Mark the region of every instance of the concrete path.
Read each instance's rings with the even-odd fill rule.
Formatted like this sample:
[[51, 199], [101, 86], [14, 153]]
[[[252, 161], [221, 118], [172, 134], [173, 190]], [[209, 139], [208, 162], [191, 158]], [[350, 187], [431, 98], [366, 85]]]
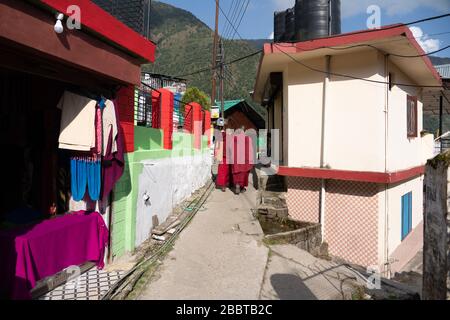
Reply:
[[256, 191], [250, 188], [247, 193], [237, 196], [229, 191], [225, 193], [215, 189], [205, 206], [205, 210], [199, 212], [188, 227], [182, 232], [173, 249], [164, 260], [153, 278], [143, 291], [139, 299], [163, 299], [187, 300], [196, 299], [253, 300], [260, 299], [338, 299], [349, 298], [354, 288], [350, 282], [356, 277], [347, 269], [334, 263], [318, 259], [294, 246], [288, 245], [272, 246], [270, 249], [262, 243], [263, 234], [259, 222], [252, 217], [251, 209], [255, 207]]
[[206, 210], [198, 212], [196, 216], [188, 227], [182, 232], [173, 249], [166, 258], [158, 272], [157, 279], [149, 284], [142, 294], [141, 299], [240, 299], [258, 300], [269, 250], [260, 242], [262, 231], [257, 221], [252, 217], [251, 209], [255, 207], [256, 191], [249, 189], [247, 193], [236, 196], [229, 190], [225, 193], [215, 190], [206, 204]]

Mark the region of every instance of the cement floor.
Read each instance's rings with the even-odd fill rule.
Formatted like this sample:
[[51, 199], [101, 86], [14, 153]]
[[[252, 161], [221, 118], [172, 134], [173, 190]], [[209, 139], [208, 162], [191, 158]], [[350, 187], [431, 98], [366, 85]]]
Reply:
[[206, 203], [204, 209], [199, 212], [188, 227], [182, 232], [173, 249], [162, 262], [155, 274], [140, 295], [139, 299], [144, 300], [172, 299], [177, 300], [209, 299], [238, 300], [279, 299], [287, 300], [298, 299], [349, 299], [354, 290], [356, 276], [348, 269], [335, 263], [318, 259], [294, 246], [282, 245], [268, 247], [262, 243], [263, 233], [257, 220], [252, 216], [251, 209], [256, 207], [257, 192], [250, 187], [247, 193], [236, 196], [229, 190], [225, 193], [215, 190]]

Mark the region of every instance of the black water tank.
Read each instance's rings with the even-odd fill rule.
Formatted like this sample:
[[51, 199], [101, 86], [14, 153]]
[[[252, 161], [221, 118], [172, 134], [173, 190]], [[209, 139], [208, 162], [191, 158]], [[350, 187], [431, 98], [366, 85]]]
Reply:
[[285, 24], [285, 36], [284, 41], [293, 41], [295, 38], [296, 31], [295, 24], [295, 8], [291, 8], [286, 10], [286, 14], [285, 19], [286, 17]]
[[335, 35], [341, 33], [341, 7], [340, 0], [296, 0], [295, 11], [296, 28], [295, 37], [295, 41], [304, 41], [326, 37], [330, 35]]
[[274, 42], [280, 42], [284, 41], [285, 34], [286, 28], [286, 11], [282, 11], [280, 12], [275, 12], [274, 17]]

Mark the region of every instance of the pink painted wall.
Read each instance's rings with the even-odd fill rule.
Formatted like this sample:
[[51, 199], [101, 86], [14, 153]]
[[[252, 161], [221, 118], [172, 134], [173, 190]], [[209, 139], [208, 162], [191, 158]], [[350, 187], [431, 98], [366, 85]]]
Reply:
[[328, 180], [326, 188], [327, 192], [325, 202], [326, 209], [324, 239], [329, 245], [329, 251], [331, 255], [339, 257], [356, 264], [367, 266], [378, 265], [378, 184], [368, 183], [343, 181], [335, 180]]
[[287, 177], [287, 184], [288, 190], [286, 200], [289, 211], [289, 215], [294, 219], [306, 222], [318, 223], [320, 218], [320, 189], [321, 183], [319, 179], [315, 179], [296, 177]]

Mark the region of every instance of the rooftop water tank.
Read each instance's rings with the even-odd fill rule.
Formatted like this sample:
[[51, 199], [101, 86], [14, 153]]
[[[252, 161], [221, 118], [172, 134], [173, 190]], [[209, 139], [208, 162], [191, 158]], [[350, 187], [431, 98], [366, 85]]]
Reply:
[[296, 0], [295, 11], [295, 31], [294, 41], [305, 41], [329, 36], [339, 34], [341, 33], [341, 7], [340, 0]]
[[282, 11], [280, 12], [275, 12], [274, 17], [274, 42], [280, 42], [284, 41], [285, 34], [286, 28], [286, 11]]

